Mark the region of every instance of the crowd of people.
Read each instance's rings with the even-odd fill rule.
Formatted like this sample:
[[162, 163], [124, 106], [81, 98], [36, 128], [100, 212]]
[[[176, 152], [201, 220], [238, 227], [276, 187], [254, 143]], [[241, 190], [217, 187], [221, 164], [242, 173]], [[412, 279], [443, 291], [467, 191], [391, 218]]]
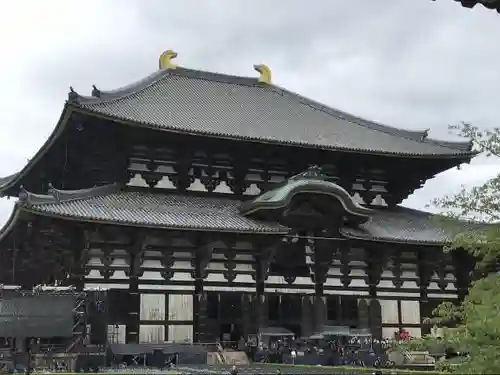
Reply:
[[366, 367], [388, 367], [393, 365], [389, 360], [386, 353], [387, 349], [391, 344], [391, 340], [380, 340], [374, 339], [370, 336], [340, 336], [336, 337], [306, 338], [284, 337], [273, 337], [261, 338], [256, 345], [249, 344], [247, 351], [254, 362], [259, 362], [293, 364], [324, 365], [350, 365]]

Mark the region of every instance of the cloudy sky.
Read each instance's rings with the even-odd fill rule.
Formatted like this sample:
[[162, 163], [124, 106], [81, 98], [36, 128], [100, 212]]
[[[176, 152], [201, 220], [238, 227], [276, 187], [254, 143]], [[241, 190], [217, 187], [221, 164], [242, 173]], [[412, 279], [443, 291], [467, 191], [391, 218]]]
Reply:
[[[313, 1], [273, 0], [236, 1], [232, 0], [184, 0], [180, 1], [150, 0], [22, 1], [2, 1], [0, 8], [0, 163], [0, 176], [18, 171], [44, 142], [54, 127], [65, 102], [70, 84], [81, 93], [90, 93], [92, 83], [103, 89], [113, 89], [142, 78], [155, 70], [159, 54], [168, 48], [179, 52], [178, 63], [186, 67], [253, 76], [252, 64], [263, 62], [272, 68], [275, 83], [329, 105], [355, 114], [403, 128], [419, 129], [432, 128], [431, 137], [451, 139], [446, 125], [466, 120], [484, 128], [498, 127], [498, 89], [500, 85], [500, 51], [496, 46], [500, 36], [500, 15], [479, 6], [470, 11], [451, 0], [319, 0]], [[432, 198], [458, 190], [461, 184], [473, 186], [500, 171], [500, 165], [493, 160], [479, 158], [470, 165], [438, 175], [404, 203], [410, 207], [423, 208]], [[3, 199], [0, 203], [0, 223], [6, 221], [14, 201]]]

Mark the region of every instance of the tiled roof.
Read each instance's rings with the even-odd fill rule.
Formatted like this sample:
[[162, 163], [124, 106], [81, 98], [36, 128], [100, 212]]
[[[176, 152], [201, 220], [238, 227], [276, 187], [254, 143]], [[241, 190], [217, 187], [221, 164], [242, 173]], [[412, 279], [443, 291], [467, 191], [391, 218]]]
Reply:
[[94, 90], [95, 97], [83, 97], [74, 92], [70, 92], [70, 103], [92, 112], [153, 127], [190, 133], [237, 139], [261, 141], [283, 144], [305, 145], [326, 149], [335, 149], [362, 152], [405, 155], [439, 155], [443, 156], [460, 155], [471, 155], [469, 142], [440, 142], [427, 138], [427, 132], [402, 130], [372, 122], [329, 107], [270, 84], [259, 83], [257, 79], [211, 73], [181, 68], [173, 70], [163, 69], [134, 85], [111, 92]]
[[[287, 233], [289, 229], [274, 223], [269, 223], [253, 220], [242, 216], [239, 211], [242, 202], [224, 197], [208, 197], [127, 191], [112, 191], [108, 188], [102, 188], [101, 195], [90, 196], [86, 190], [83, 198], [75, 200], [75, 193], [64, 196], [56, 192], [51, 196], [56, 197], [50, 202], [50, 196], [33, 195], [20, 202], [18, 208], [38, 214], [128, 225], [180, 229], [239, 232], [252, 233]], [[376, 210], [369, 222], [360, 225], [359, 229], [344, 228], [341, 233], [350, 238], [426, 244], [438, 244], [446, 242], [448, 236], [433, 219], [433, 214], [401, 207], [392, 209]], [[69, 196], [74, 196], [70, 200], [64, 201]]]
[[359, 228], [344, 228], [343, 233], [347, 236], [353, 238], [387, 241], [397, 241], [413, 243], [433, 243], [440, 244], [445, 243], [455, 235], [461, 232], [473, 229], [484, 229], [486, 225], [476, 224], [472, 224], [456, 220], [444, 222], [438, 219], [437, 215], [426, 212], [398, 206], [390, 209], [380, 209], [375, 212], [370, 221], [360, 225]]
[[[277, 224], [269, 223], [262, 223], [239, 215], [238, 208], [241, 202], [225, 198], [215, 198], [166, 194], [145, 193], [129, 191], [117, 191], [105, 194], [86, 198], [50, 203], [39, 203], [29, 204], [30, 210], [46, 214], [105, 222], [134, 225], [142, 225], [155, 227], [242, 232], [253, 232], [257, 233], [272, 232], [287, 233], [287, 229]], [[35, 197], [40, 200], [40, 196]]]

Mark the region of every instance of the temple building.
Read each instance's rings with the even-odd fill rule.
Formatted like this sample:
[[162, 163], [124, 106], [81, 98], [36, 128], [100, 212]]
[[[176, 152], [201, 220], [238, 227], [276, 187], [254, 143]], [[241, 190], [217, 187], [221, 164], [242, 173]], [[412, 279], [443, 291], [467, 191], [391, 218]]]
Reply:
[[160, 55], [159, 70], [141, 81], [110, 92], [93, 86], [90, 96], [83, 96], [71, 88], [58, 122], [48, 140], [22, 170], [0, 180], [0, 194], [18, 199], [10, 218], [0, 233], [0, 282], [7, 286], [70, 285], [79, 290], [107, 288], [107, 324], [116, 342], [213, 341], [223, 338], [236, 340], [267, 326], [282, 326], [303, 337], [312, 334], [327, 324], [369, 329], [375, 337], [391, 337], [401, 328], [416, 337], [430, 329], [422, 321], [441, 300], [458, 301], [466, 295], [472, 262], [465, 253], [448, 254], [441, 251], [453, 232], [430, 214], [400, 206], [401, 202], [436, 174], [470, 161], [474, 154], [471, 144], [432, 140], [426, 131], [403, 130], [356, 117], [272, 84], [270, 68], [255, 64], [256, 77], [242, 77], [183, 68], [172, 63], [177, 54], [170, 50]]

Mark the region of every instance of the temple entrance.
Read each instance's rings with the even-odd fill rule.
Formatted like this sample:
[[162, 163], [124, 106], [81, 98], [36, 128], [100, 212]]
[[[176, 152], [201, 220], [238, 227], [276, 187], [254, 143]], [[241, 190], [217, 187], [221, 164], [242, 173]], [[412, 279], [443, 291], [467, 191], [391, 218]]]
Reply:
[[[222, 324], [219, 326], [220, 338], [219, 336], [220, 341], [224, 344], [223, 346], [233, 346], [237, 345], [238, 341], [243, 337], [243, 332], [242, 328], [240, 324]], [[225, 345], [227, 343], [230, 345]]]
[[298, 337], [300, 337], [302, 333], [302, 296], [293, 294], [267, 294], [268, 308], [268, 322], [269, 326], [277, 326], [285, 328], [293, 332]]
[[207, 292], [207, 317], [209, 321], [210, 330], [209, 334], [214, 341], [218, 340], [225, 346], [235, 346], [245, 333], [243, 327], [243, 319], [242, 302], [243, 294], [238, 292]]
[[339, 296], [331, 295], [326, 297], [327, 321], [328, 325], [346, 326], [352, 328], [358, 328], [359, 323], [358, 314], [359, 316], [357, 296]]

